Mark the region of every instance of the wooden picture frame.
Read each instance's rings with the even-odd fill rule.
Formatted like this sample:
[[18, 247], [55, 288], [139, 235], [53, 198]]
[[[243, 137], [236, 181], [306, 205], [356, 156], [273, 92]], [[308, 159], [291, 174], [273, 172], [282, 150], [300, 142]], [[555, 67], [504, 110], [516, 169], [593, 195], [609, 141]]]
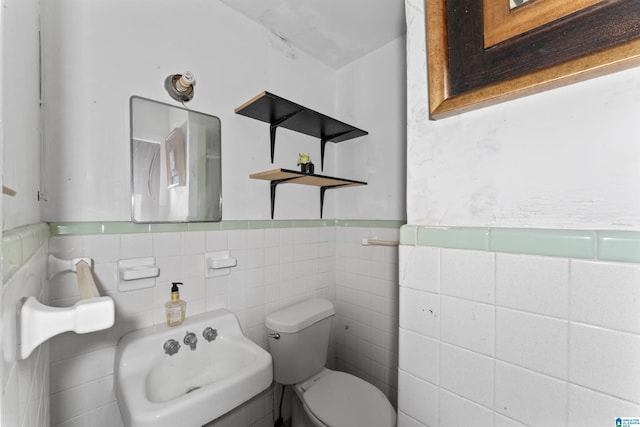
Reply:
[[[595, 77], [635, 66], [640, 64], [640, 0], [601, 0], [595, 3], [586, 1], [583, 8], [560, 18], [536, 18], [534, 28], [485, 47], [484, 9], [493, 8], [501, 1], [507, 9], [510, 0], [425, 0], [425, 7], [430, 118], [438, 119]], [[507, 13], [526, 13], [535, 17], [528, 8], [541, 7], [547, 0], [534, 0]]]

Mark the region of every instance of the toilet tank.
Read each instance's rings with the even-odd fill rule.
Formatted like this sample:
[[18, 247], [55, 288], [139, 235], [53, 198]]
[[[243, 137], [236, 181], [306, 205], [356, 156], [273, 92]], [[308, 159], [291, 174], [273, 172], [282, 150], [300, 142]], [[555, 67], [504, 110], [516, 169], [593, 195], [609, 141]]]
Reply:
[[274, 381], [283, 384], [297, 384], [317, 373], [325, 366], [328, 348], [331, 323], [331, 318], [335, 313], [334, 306], [330, 301], [320, 298], [312, 298], [270, 314], [264, 319], [268, 335], [267, 339], [269, 351], [272, 355], [274, 371]]

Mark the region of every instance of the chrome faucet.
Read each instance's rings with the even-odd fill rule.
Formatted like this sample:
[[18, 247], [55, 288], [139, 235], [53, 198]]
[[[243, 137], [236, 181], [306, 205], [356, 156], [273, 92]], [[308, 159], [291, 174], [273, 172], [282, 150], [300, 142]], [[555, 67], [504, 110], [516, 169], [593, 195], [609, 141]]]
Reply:
[[184, 344], [190, 346], [191, 351], [196, 349], [197, 339], [196, 334], [192, 332], [187, 332], [183, 340]]
[[170, 356], [176, 354], [179, 350], [181, 346], [180, 346], [179, 342], [173, 339], [169, 339], [164, 343], [163, 348], [166, 354]]
[[208, 327], [203, 330], [203, 337], [209, 342], [215, 340], [218, 335], [217, 330], [218, 329], [213, 329], [212, 327]]

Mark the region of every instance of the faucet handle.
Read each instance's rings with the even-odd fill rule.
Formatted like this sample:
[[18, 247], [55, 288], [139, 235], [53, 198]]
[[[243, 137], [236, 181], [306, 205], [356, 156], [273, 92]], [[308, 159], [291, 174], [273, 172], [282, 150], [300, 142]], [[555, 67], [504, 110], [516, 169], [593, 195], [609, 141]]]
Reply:
[[179, 342], [173, 339], [169, 339], [164, 343], [163, 348], [166, 354], [170, 356], [176, 354], [179, 350], [181, 346], [180, 346]]
[[196, 334], [192, 332], [187, 332], [187, 333], [184, 338], [183, 341], [185, 345], [189, 345], [191, 350], [195, 350], [196, 349], [197, 339]]
[[205, 328], [202, 335], [209, 342], [215, 340], [218, 335], [217, 330], [218, 329], [213, 329], [212, 327], [209, 327]]

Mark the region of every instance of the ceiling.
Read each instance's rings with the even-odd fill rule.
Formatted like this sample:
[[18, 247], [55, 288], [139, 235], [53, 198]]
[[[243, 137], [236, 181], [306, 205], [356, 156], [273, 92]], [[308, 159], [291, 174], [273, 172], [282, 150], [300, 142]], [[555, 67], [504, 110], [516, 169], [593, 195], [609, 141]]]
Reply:
[[307, 53], [333, 68], [338, 69], [380, 47], [404, 34], [406, 30], [405, 19], [404, 0], [220, 0], [224, 3], [261, 25], [286, 42]]

